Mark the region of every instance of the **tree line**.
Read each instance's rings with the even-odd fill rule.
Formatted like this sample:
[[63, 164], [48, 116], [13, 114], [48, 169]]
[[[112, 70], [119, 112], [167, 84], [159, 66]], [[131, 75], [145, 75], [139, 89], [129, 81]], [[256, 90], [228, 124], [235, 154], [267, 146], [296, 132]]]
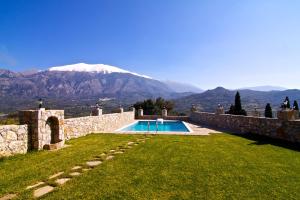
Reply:
[[[224, 113], [229, 114], [238, 115], [242, 115], [246, 116], [247, 114], [247, 113], [242, 107], [240, 94], [238, 91], [235, 96], [235, 104], [232, 104], [229, 109], [229, 110]], [[291, 107], [291, 104], [289, 98], [290, 97], [286, 97], [284, 101], [281, 106], [282, 109], [290, 109], [299, 111], [298, 101], [294, 100], [292, 109]], [[269, 118], [273, 118], [273, 113], [272, 108], [270, 103], [267, 103], [265, 109], [264, 113], [265, 117]]]
[[173, 101], [163, 99], [163, 98], [160, 97], [153, 100], [152, 99], [148, 99], [143, 101], [138, 102], [133, 105], [136, 110], [142, 108], [145, 115], [161, 115], [162, 113], [162, 109], [167, 109], [169, 113], [170, 112], [173, 110], [174, 106], [174, 105]]

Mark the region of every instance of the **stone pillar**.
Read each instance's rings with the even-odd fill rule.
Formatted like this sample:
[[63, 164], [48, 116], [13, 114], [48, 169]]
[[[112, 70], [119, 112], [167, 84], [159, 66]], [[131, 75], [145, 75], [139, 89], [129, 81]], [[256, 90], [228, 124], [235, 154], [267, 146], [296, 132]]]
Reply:
[[292, 121], [298, 119], [295, 117], [295, 113], [294, 110], [288, 109], [284, 109], [277, 112], [277, 117], [279, 120], [286, 121]]
[[91, 115], [94, 116], [101, 116], [102, 114], [102, 109], [98, 108], [94, 108], [96, 109], [93, 109]]
[[141, 108], [139, 109], [138, 110], [138, 116], [141, 117], [143, 116], [143, 109]]
[[260, 113], [261, 112], [257, 111], [257, 109], [254, 110], [252, 115], [255, 117], [260, 117]]
[[294, 110], [293, 109], [294, 113], [295, 120], [298, 120], [300, 118], [299, 114], [299, 110]]
[[124, 111], [123, 107], [120, 107], [119, 109], [119, 113], [123, 113]]
[[135, 108], [135, 107], [132, 107], [131, 109], [134, 113], [136, 109]]
[[166, 108], [165, 107], [162, 111], [162, 117], [167, 117], [168, 116], [168, 112]]
[[225, 114], [224, 109], [223, 107], [218, 107], [215, 112], [215, 114]]
[[190, 110], [192, 112], [196, 112], [197, 110], [196, 106], [193, 104]]

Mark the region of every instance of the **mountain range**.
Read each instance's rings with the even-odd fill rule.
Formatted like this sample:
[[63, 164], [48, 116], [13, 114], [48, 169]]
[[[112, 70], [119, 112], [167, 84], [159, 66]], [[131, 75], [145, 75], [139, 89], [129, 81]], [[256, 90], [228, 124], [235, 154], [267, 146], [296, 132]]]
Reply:
[[46, 106], [57, 108], [64, 108], [69, 106], [80, 105], [84, 102], [84, 105], [93, 104], [99, 99], [108, 98], [113, 100], [113, 105], [122, 104], [128, 105], [140, 100], [159, 97], [169, 98], [176, 98], [185, 96], [191, 94], [191, 92], [178, 92], [174, 90], [167, 84], [161, 81], [152, 78], [148, 76], [142, 75], [112, 66], [100, 64], [91, 64], [79, 63], [77, 64], [53, 67], [47, 70], [28, 73], [19, 73], [6, 70], [0, 70], [0, 112], [8, 112], [20, 109], [30, 108], [36, 106], [36, 100], [41, 98], [46, 100]]
[[[193, 103], [201, 110], [206, 111], [214, 111], [218, 103], [222, 104], [227, 109], [234, 101], [234, 96], [237, 90], [229, 90], [221, 87], [211, 90], [204, 91], [192, 85], [170, 81], [162, 81], [143, 75], [112, 66], [100, 64], [91, 64], [79, 63], [76, 64], [52, 67], [47, 70], [32, 70], [25, 73], [15, 72], [8, 70], [0, 69], [0, 112], [7, 113], [22, 109], [36, 108], [37, 104], [36, 100], [40, 98], [44, 99], [46, 107], [56, 109], [65, 109], [67, 115], [87, 115], [90, 111], [90, 105], [94, 105], [97, 101], [105, 99], [103, 103], [106, 108], [110, 110], [120, 105], [128, 106], [145, 99], [160, 97], [171, 99], [175, 102], [175, 109], [179, 112], [188, 112]], [[289, 96], [291, 100], [300, 100], [300, 90], [282, 90], [285, 89], [271, 86], [263, 86], [250, 89], [239, 89], [242, 97], [242, 102], [246, 110], [252, 110], [255, 108], [263, 109], [266, 103], [271, 103], [274, 108], [278, 108], [285, 97]], [[264, 91], [254, 91], [254, 89], [259, 90]]]
[[208, 90], [200, 94], [194, 94], [181, 98], [175, 99], [175, 106], [178, 112], [186, 112], [190, 109], [193, 104], [198, 108], [198, 110], [209, 112], [214, 112], [218, 104], [220, 104], [224, 106], [226, 110], [229, 109], [230, 105], [234, 103], [235, 95], [238, 90], [241, 97], [241, 101], [244, 108], [249, 112], [254, 111], [255, 109], [263, 111], [267, 103], [270, 103], [273, 109], [274, 110], [278, 110], [283, 102], [286, 96], [288, 96], [292, 105], [294, 100], [300, 101], [300, 90], [295, 89], [291, 90], [277, 91], [256, 91], [247, 89], [237, 90], [229, 90], [222, 87], [218, 87], [212, 90]]

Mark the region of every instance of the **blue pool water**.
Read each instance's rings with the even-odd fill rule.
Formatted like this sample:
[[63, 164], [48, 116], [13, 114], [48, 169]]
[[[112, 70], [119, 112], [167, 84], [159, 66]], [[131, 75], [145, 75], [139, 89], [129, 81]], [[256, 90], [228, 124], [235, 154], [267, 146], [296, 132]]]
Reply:
[[139, 132], [139, 131], [143, 132], [147, 132], [149, 131], [154, 132], [158, 131], [159, 132], [189, 132], [188, 128], [187, 128], [183, 122], [179, 121], [164, 121], [163, 123], [154, 121], [139, 121], [129, 126], [122, 129], [121, 131], [125, 131], [123, 132], [130, 131]]

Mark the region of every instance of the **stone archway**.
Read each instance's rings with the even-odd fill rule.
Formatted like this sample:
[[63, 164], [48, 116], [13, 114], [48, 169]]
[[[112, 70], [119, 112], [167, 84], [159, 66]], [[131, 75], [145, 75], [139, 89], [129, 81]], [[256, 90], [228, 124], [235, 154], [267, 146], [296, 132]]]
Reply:
[[28, 141], [30, 149], [35, 149], [39, 150], [44, 149], [50, 149], [48, 150], [62, 148], [64, 145], [65, 140], [64, 135], [64, 110], [46, 110], [43, 108], [38, 110], [27, 110], [19, 112], [20, 120], [20, 124], [28, 124], [29, 128]]
[[57, 117], [52, 116], [48, 118], [46, 122], [46, 129], [47, 133], [50, 137], [48, 138], [50, 139], [49, 143], [51, 144], [55, 144], [61, 141], [61, 139], [59, 137], [59, 121]]

